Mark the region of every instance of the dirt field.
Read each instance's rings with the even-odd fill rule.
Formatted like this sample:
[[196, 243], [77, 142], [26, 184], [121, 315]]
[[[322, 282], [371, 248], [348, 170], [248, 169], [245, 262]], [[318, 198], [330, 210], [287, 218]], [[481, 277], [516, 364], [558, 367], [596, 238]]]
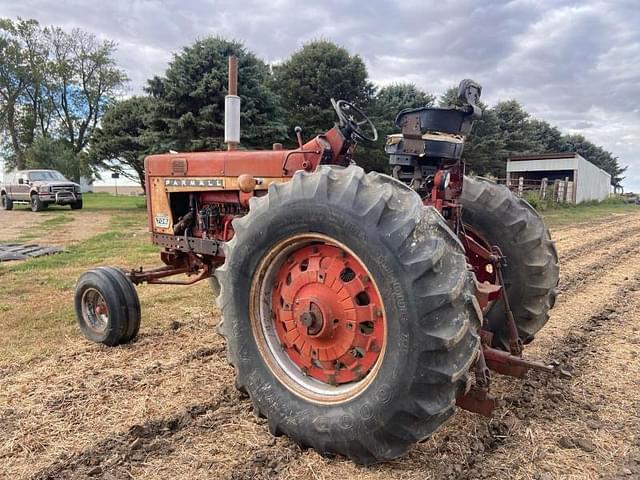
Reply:
[[[0, 326], [6, 334], [0, 341], [0, 478], [101, 478], [338, 479], [520, 478], [524, 479], [585, 478], [640, 478], [640, 212], [628, 211], [575, 224], [560, 224], [551, 229], [561, 255], [561, 292], [549, 323], [525, 354], [558, 361], [574, 375], [568, 380], [534, 374], [524, 381], [494, 376], [494, 392], [502, 401], [496, 415], [490, 420], [462, 411], [428, 441], [413, 448], [404, 459], [366, 469], [339, 458], [325, 459], [311, 451], [302, 451], [287, 439], [271, 437], [266, 422], [254, 416], [250, 401], [234, 390], [232, 369], [226, 365], [223, 341], [214, 333], [219, 314], [204, 284], [188, 288], [141, 287], [144, 318], [140, 338], [128, 347], [108, 348], [85, 342], [75, 328], [72, 310], [73, 283], [82, 270], [94, 264], [153, 264], [157, 256], [144, 244], [144, 211], [125, 214], [86, 211], [74, 216], [66, 225], [93, 236], [121, 230], [110, 242], [128, 242], [132, 248], [125, 254], [104, 245], [96, 254], [91, 237], [70, 250], [74, 262], [50, 259], [25, 266], [0, 267]], [[35, 234], [50, 217], [23, 212], [0, 212], [0, 239], [10, 239], [18, 222]], [[53, 241], [67, 242], [76, 235], [52, 236]]]

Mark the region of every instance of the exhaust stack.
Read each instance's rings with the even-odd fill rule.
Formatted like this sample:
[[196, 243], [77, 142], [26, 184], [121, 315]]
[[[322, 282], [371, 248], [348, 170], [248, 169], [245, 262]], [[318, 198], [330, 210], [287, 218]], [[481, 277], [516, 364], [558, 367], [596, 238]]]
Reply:
[[240, 140], [240, 98], [237, 94], [237, 77], [238, 59], [234, 54], [229, 57], [228, 84], [228, 95], [225, 96], [225, 136], [224, 140], [228, 147], [228, 150], [236, 150]]

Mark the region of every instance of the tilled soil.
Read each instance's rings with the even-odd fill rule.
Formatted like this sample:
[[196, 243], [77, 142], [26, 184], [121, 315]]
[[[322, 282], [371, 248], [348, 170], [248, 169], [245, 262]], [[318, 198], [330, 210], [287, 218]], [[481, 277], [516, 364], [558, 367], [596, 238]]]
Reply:
[[167, 312], [167, 321], [161, 329], [145, 329], [136, 343], [115, 349], [85, 343], [80, 337], [54, 356], [0, 367], [0, 478], [105, 478], [196, 478], [251, 479], [292, 478], [335, 479], [521, 478], [526, 479], [583, 478], [640, 478], [640, 214], [615, 215], [606, 222], [563, 227], [554, 232], [562, 264], [560, 294], [548, 325], [526, 350], [525, 355], [556, 361], [573, 376], [569, 379], [533, 373], [524, 380], [493, 376], [492, 392], [502, 401], [491, 420], [461, 411], [428, 441], [414, 447], [405, 458], [365, 469], [341, 458], [324, 458], [312, 451], [303, 451], [285, 438], [271, 436], [265, 421], [254, 416], [250, 400], [234, 390], [232, 369], [226, 365], [223, 341], [214, 333], [218, 313], [209, 306], [186, 317]]

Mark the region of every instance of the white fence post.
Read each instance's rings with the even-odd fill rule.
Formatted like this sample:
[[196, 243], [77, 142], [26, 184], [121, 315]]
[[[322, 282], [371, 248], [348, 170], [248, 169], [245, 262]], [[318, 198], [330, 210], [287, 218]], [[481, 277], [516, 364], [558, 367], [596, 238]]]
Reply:
[[548, 179], [547, 178], [543, 178], [541, 182], [540, 193], [539, 197], [540, 197], [541, 200], [544, 200], [546, 197], [546, 191]]
[[519, 177], [518, 186], [518, 196], [522, 197], [523, 193], [524, 185], [524, 177]]

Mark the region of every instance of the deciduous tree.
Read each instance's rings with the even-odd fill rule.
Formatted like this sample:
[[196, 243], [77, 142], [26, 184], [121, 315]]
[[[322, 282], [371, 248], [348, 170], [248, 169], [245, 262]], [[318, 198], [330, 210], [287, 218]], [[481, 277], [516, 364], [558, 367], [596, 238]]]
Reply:
[[[32, 166], [42, 156], [33, 152], [55, 151], [59, 153], [59, 148], [70, 149], [75, 157], [75, 174], [67, 171], [67, 175], [77, 180], [82, 172], [86, 173], [86, 159], [83, 152], [108, 104], [113, 100], [126, 80], [126, 74], [114, 63], [115, 43], [110, 41], [99, 41], [94, 35], [78, 29], [67, 32], [57, 27], [42, 28], [35, 20], [19, 20], [0, 19], [0, 124], [5, 140], [3, 144], [9, 167], [25, 168], [28, 160]], [[42, 138], [52, 140], [37, 143]]]
[[96, 131], [90, 144], [90, 159], [92, 164], [117, 173], [138, 183], [145, 189], [144, 164], [144, 157], [151, 153], [149, 125], [154, 111], [154, 102], [151, 97], [141, 96], [135, 96], [115, 103], [110, 106], [102, 119], [100, 127]]

